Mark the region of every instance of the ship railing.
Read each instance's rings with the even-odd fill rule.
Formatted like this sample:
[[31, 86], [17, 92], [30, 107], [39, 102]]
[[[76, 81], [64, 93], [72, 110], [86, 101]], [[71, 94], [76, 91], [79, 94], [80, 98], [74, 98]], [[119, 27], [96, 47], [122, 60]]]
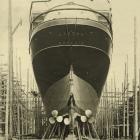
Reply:
[[[72, 8], [66, 8], [62, 9], [55, 9], [49, 10], [45, 12], [43, 12], [39, 14], [37, 13], [32, 13], [32, 17], [33, 15], [34, 14], [38, 15], [33, 18], [31, 18], [30, 23], [30, 33], [38, 26], [43, 23], [48, 22], [52, 20], [61, 19], [68, 19], [73, 18], [80, 19], [87, 19], [89, 20], [98, 22], [102, 24], [108, 28], [112, 35], [112, 29], [111, 22], [110, 18], [111, 20], [111, 15], [109, 15], [111, 13], [107, 12], [109, 13], [106, 12], [106, 14], [108, 14], [108, 17], [107, 17], [103, 14], [99, 12], [89, 9], [79, 8], [80, 9]], [[63, 16], [63, 18], [61, 14], [62, 12], [63, 10], [64, 12], [63, 14], [67, 12], [65, 11], [81, 11], [86, 12], [87, 18], [84, 16], [84, 18], [80, 17], [82, 16], [77, 17], [75, 16], [76, 17], [70, 16]], [[88, 15], [89, 13], [93, 15], [93, 17], [91, 16], [89, 17]], [[59, 16], [56, 16], [56, 11], [58, 15], [59, 13]], [[49, 18], [49, 16], [51, 13], [52, 15]]]

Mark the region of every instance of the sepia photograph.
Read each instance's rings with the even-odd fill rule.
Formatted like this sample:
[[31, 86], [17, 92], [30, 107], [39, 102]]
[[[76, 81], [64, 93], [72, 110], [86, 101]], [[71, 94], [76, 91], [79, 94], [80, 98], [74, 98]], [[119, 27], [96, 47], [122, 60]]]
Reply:
[[140, 14], [140, 0], [7, 0], [1, 1], [0, 8], [0, 99], [0, 140], [140, 140]]

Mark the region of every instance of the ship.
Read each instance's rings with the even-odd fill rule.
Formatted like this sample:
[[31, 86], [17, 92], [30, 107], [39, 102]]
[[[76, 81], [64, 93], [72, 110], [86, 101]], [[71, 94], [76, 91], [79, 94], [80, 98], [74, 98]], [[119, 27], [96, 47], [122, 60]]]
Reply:
[[52, 138], [71, 139], [91, 139], [98, 138], [94, 125], [98, 106], [100, 99], [103, 87], [105, 83], [109, 69], [110, 63], [110, 58], [113, 44], [111, 39], [113, 38], [111, 16], [112, 18], [110, 3], [106, 0], [51, 0], [47, 1], [33, 1], [31, 5], [30, 16], [30, 33], [29, 31], [30, 48], [32, 60], [32, 64], [35, 77], [46, 112], [46, 116], [48, 119], [46, 131], [42, 138]]

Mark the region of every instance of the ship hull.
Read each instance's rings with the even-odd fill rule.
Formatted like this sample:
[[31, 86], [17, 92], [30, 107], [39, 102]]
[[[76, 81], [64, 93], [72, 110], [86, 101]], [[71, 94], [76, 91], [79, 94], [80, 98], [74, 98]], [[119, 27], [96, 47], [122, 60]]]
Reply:
[[[70, 81], [69, 79], [70, 75], [68, 73], [68, 75], [58, 81], [49, 88], [46, 93], [46, 94], [41, 95], [43, 96], [43, 101], [46, 107], [46, 111], [49, 112], [50, 112], [53, 110], [59, 110], [59, 115], [64, 115], [68, 113], [69, 111], [69, 101], [71, 94], [70, 90], [71, 90], [69, 85]], [[73, 77], [73, 90], [74, 104], [76, 105], [76, 109], [75, 112], [80, 113], [78, 114], [84, 115], [84, 111], [86, 110], [90, 110], [95, 113], [93, 113], [93, 114], [95, 118], [96, 111], [99, 101], [99, 97], [97, 94], [97, 93], [93, 87], [85, 81], [80, 78], [74, 74]]]
[[83, 110], [90, 109], [96, 114], [97, 107], [101, 94], [102, 89], [107, 76], [108, 71], [110, 62], [109, 55], [110, 50], [112, 43], [111, 35], [108, 28], [101, 24], [87, 19], [60, 19], [44, 23], [40, 25], [35, 29], [34, 29], [32, 34], [31, 39], [30, 45], [32, 52], [33, 67], [37, 83], [42, 96], [43, 102], [46, 107], [48, 114], [53, 110], [63, 110], [67, 104], [69, 97], [68, 89], [67, 89], [70, 67], [72, 64], [75, 79], [74, 86], [77, 91], [73, 93], [75, 101], [78, 107]]

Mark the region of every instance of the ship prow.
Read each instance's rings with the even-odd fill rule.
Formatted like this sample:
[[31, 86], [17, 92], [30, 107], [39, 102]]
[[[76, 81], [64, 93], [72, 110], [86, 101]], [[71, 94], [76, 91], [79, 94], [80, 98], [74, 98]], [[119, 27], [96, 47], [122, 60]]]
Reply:
[[[54, 127], [57, 131], [51, 136], [51, 132], [47, 131], [43, 138], [52, 138], [57, 137], [65, 139], [73, 134], [79, 139], [83, 139], [87, 137], [89, 139], [93, 139], [97, 137], [96, 132], [94, 126], [94, 122], [102, 90], [108, 73], [110, 62], [110, 54], [112, 46], [112, 37], [111, 16], [111, 12], [109, 7], [105, 1], [104, 5], [102, 9], [97, 6], [101, 3], [96, 0], [92, 3], [90, 0], [90, 4], [83, 4], [83, 1], [76, 0], [72, 0], [65, 3], [61, 1], [59, 4], [50, 1], [47, 6], [50, 7], [48, 10], [36, 13], [32, 12], [33, 7], [34, 7], [32, 2], [31, 16], [30, 39], [30, 47], [32, 55], [32, 60], [33, 68], [35, 76], [42, 98], [47, 114], [46, 114], [49, 119], [48, 126], [52, 131]], [[60, 133], [57, 127], [58, 123], [60, 126]], [[40, 2], [35, 2], [35, 4], [42, 3]], [[83, 130], [79, 129], [79, 128], [83, 127]], [[106, 7], [108, 9], [104, 9]], [[90, 5], [92, 4], [95, 6]]]

